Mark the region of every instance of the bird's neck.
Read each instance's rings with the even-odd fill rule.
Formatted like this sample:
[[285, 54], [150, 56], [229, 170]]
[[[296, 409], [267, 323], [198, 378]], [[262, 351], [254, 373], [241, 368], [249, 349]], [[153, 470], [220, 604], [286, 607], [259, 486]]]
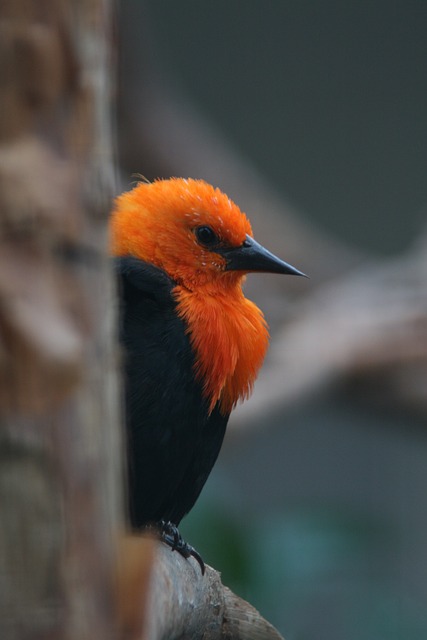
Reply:
[[204, 394], [208, 401], [210, 412], [218, 402], [222, 414], [228, 414], [239, 400], [247, 398], [250, 394], [259, 369], [263, 361], [268, 345], [268, 329], [262, 313], [255, 304], [245, 298], [240, 285], [226, 289], [206, 288], [196, 291], [192, 291], [180, 286], [175, 287], [178, 314], [183, 318], [187, 325], [193, 350], [195, 354], [195, 375], [202, 384]]

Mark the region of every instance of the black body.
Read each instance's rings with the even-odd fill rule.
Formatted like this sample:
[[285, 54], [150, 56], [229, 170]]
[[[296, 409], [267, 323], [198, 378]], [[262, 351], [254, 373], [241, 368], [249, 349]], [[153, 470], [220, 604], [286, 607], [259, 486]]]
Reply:
[[172, 294], [175, 283], [164, 271], [135, 258], [116, 258], [120, 292], [120, 339], [123, 347], [128, 468], [129, 513], [132, 527], [138, 528], [163, 520], [178, 524], [195, 503], [215, 462], [221, 447], [229, 415], [221, 415], [217, 405], [209, 416], [207, 400], [203, 398], [201, 386], [194, 378], [194, 358], [185, 324], [176, 314], [176, 304]]

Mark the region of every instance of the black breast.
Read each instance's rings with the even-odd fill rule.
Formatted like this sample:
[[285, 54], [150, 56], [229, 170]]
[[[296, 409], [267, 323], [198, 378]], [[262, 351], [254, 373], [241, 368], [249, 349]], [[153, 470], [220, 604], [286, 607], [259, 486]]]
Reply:
[[123, 348], [123, 367], [125, 394], [129, 511], [132, 526], [139, 528], [151, 522], [162, 520], [170, 521], [178, 525], [183, 516], [192, 508], [216, 460], [223, 440], [228, 417], [220, 414], [217, 406], [209, 416], [207, 401], [203, 398], [201, 386], [194, 378], [194, 358], [185, 324], [177, 315], [173, 291], [175, 283], [164, 271], [137, 259], [129, 257], [116, 260], [119, 283], [120, 313], [120, 337]]

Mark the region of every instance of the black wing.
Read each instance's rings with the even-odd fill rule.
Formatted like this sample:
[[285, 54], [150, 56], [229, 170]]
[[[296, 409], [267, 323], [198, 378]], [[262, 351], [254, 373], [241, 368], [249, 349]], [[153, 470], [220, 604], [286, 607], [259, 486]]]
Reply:
[[194, 380], [194, 359], [185, 324], [177, 315], [173, 291], [175, 283], [164, 271], [135, 258], [127, 257], [116, 260], [120, 291], [120, 336], [124, 351], [124, 362], [130, 515], [132, 525], [138, 527], [163, 519], [178, 523], [194, 504], [216, 459], [221, 446], [228, 417], [220, 414], [216, 408], [210, 416], [199, 383]]

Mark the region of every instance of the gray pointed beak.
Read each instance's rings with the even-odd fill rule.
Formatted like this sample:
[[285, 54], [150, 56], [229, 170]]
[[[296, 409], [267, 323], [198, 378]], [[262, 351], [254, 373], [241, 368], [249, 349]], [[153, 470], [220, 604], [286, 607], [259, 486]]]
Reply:
[[307, 277], [305, 274], [286, 262], [282, 260], [270, 252], [248, 235], [243, 244], [239, 247], [235, 247], [216, 249], [216, 252], [223, 256], [226, 260], [226, 271], [264, 272], [293, 275]]

